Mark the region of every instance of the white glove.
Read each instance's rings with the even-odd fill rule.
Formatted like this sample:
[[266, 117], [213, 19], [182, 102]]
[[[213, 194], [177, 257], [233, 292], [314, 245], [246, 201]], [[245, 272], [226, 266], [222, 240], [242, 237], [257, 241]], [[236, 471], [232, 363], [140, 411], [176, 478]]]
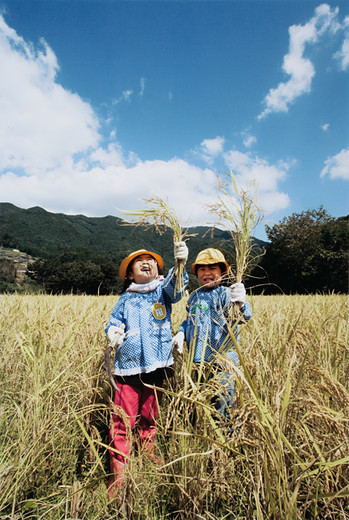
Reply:
[[180, 241], [182, 242], [175, 242], [174, 247], [174, 258], [175, 260], [185, 264], [188, 258], [188, 249], [184, 241]]
[[235, 283], [230, 286], [231, 290], [231, 301], [233, 302], [237, 302], [241, 304], [240, 306], [241, 308], [244, 304], [246, 300], [246, 291], [243, 283]]
[[108, 332], [107, 334], [110, 341], [111, 346], [115, 347], [120, 345], [124, 341], [125, 337], [125, 325], [121, 323], [120, 327], [114, 326], [113, 325], [109, 327]]
[[184, 333], [181, 331], [180, 330], [172, 339], [172, 353], [175, 354], [181, 354], [183, 353]]

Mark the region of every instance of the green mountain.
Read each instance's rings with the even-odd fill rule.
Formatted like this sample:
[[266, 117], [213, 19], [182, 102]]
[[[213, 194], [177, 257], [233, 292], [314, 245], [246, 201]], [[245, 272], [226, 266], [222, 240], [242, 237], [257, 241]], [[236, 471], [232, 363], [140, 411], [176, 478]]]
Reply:
[[[167, 230], [161, 235], [152, 228], [147, 228], [143, 226], [136, 227], [125, 223], [122, 219], [112, 216], [93, 218], [82, 215], [68, 215], [61, 213], [51, 213], [39, 207], [24, 209], [19, 208], [9, 203], [0, 203], [0, 245], [18, 249], [35, 257], [44, 258], [54, 258], [60, 255], [72, 256], [79, 261], [89, 260], [98, 263], [108, 261], [118, 264], [130, 252], [143, 248], [153, 250], [163, 256], [166, 266], [172, 266], [173, 260], [172, 231]], [[216, 229], [212, 237], [208, 227], [194, 227], [188, 229], [188, 233], [195, 236], [189, 238], [188, 242], [189, 252], [189, 263], [193, 262], [198, 252], [207, 247], [216, 247], [221, 249], [229, 256], [233, 255], [233, 244], [230, 234], [226, 231]], [[255, 245], [262, 249], [266, 243], [254, 238]]]

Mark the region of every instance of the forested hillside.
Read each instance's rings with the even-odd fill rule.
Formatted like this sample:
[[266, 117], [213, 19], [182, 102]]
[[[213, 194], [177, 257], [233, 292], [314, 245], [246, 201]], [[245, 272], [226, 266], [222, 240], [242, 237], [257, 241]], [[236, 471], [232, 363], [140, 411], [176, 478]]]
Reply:
[[[8, 258], [0, 255], [0, 293], [15, 290], [43, 290], [54, 293], [70, 293], [107, 294], [121, 291], [121, 284], [116, 274], [120, 262], [132, 251], [145, 248], [155, 251], [164, 258], [166, 268], [173, 266], [173, 231], [165, 231], [161, 236], [154, 228], [136, 227], [114, 216], [92, 218], [81, 215], [54, 214], [37, 207], [25, 210], [8, 203], [0, 203], [0, 247], [10, 249], [15, 249], [38, 259], [29, 266], [29, 285], [18, 287], [18, 274]], [[265, 226], [269, 242], [253, 239], [254, 260], [245, 281], [247, 288], [252, 288], [254, 292], [299, 294], [322, 292], [348, 293], [349, 235], [349, 216], [334, 219], [322, 208], [316, 209], [293, 214], [272, 227]], [[235, 257], [233, 240], [228, 232], [216, 229], [212, 235], [208, 227], [197, 227], [186, 230], [190, 234], [188, 266], [192, 263], [200, 250], [209, 247], [218, 248], [224, 253], [229, 264], [235, 266]], [[191, 275], [189, 291], [197, 286], [197, 279]]]
[[[60, 290], [67, 291], [74, 290], [95, 293], [97, 289], [101, 289], [101, 279], [106, 283], [103, 291], [116, 290], [120, 287], [115, 277], [115, 272], [122, 259], [134, 250], [145, 248], [155, 251], [164, 258], [165, 266], [169, 267], [173, 266], [173, 239], [172, 231], [166, 231], [161, 235], [152, 228], [136, 227], [125, 223], [122, 219], [112, 216], [93, 218], [80, 215], [53, 214], [39, 207], [22, 209], [8, 203], [0, 203], [0, 246], [7, 248], [14, 248], [42, 260], [35, 264], [39, 283], [46, 282], [46, 288], [53, 292]], [[222, 249], [231, 263], [233, 261], [234, 249], [231, 237], [228, 232], [216, 229], [212, 237], [209, 227], [196, 227], [187, 229], [190, 235], [188, 264], [192, 263], [200, 250], [210, 246]], [[256, 249], [260, 254], [266, 243], [254, 238]], [[71, 283], [73, 277], [75, 282]]]
[[[156, 250], [165, 260], [165, 264], [171, 264], [173, 260], [172, 232], [167, 231], [161, 236], [153, 229], [128, 225], [122, 220], [114, 216], [95, 218], [79, 215], [53, 214], [39, 207], [27, 209], [22, 209], [8, 203], [0, 203], [0, 246], [16, 248], [38, 258], [52, 258], [63, 253], [73, 253], [80, 258], [102, 258], [110, 260], [121, 259], [131, 251], [145, 247]], [[210, 236], [209, 227], [195, 227], [188, 230], [189, 234], [196, 235], [190, 238], [190, 260], [194, 258], [199, 250], [211, 244], [226, 244], [232, 241], [228, 232], [215, 229], [214, 238]], [[266, 243], [254, 238], [256, 244], [262, 247]]]

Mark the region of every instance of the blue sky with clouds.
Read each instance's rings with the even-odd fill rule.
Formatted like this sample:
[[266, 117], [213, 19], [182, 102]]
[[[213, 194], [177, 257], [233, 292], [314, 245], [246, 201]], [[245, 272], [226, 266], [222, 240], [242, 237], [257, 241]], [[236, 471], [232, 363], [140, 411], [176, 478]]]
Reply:
[[183, 225], [206, 224], [210, 219], [205, 206], [216, 201], [216, 175], [231, 168], [240, 187], [247, 190], [253, 181], [257, 186], [259, 207], [265, 211], [264, 223], [256, 231], [256, 236], [265, 240], [264, 225], [279, 222], [284, 216], [323, 205], [334, 218], [348, 214], [349, 148], [349, 3], [344, 1], [320, 3], [309, 0], [164, 1], [62, 0], [0, 0], [0, 201], [26, 208], [38, 205], [50, 211], [94, 216], [118, 215], [117, 209], [134, 210], [144, 206], [142, 199], [156, 195], [167, 198], [181, 217]]

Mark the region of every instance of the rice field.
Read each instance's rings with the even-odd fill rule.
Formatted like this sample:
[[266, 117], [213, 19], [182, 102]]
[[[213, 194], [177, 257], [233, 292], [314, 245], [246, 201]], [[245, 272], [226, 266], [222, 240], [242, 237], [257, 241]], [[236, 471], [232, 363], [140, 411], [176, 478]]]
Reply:
[[[0, 301], [0, 337], [1, 355], [0, 390], [0, 519], [91, 520], [128, 519], [136, 520], [319, 519], [349, 519], [348, 362], [348, 296], [334, 294], [301, 296], [253, 296], [249, 298], [254, 314], [252, 320], [242, 328], [240, 343], [240, 369], [228, 368], [236, 373], [237, 390], [231, 423], [226, 424], [215, 414], [210, 401], [218, 384], [214, 376], [206, 382], [197, 378], [188, 353], [176, 358], [176, 377], [167, 383], [161, 406], [156, 453], [165, 463], [157, 465], [133, 452], [127, 472], [122, 506], [108, 502], [106, 484], [109, 469], [107, 452], [112, 392], [103, 364], [103, 352], [107, 345], [104, 329], [116, 297], [28, 295], [1, 296]], [[177, 332], [185, 313], [185, 300], [175, 306], [173, 316], [173, 333]]]

